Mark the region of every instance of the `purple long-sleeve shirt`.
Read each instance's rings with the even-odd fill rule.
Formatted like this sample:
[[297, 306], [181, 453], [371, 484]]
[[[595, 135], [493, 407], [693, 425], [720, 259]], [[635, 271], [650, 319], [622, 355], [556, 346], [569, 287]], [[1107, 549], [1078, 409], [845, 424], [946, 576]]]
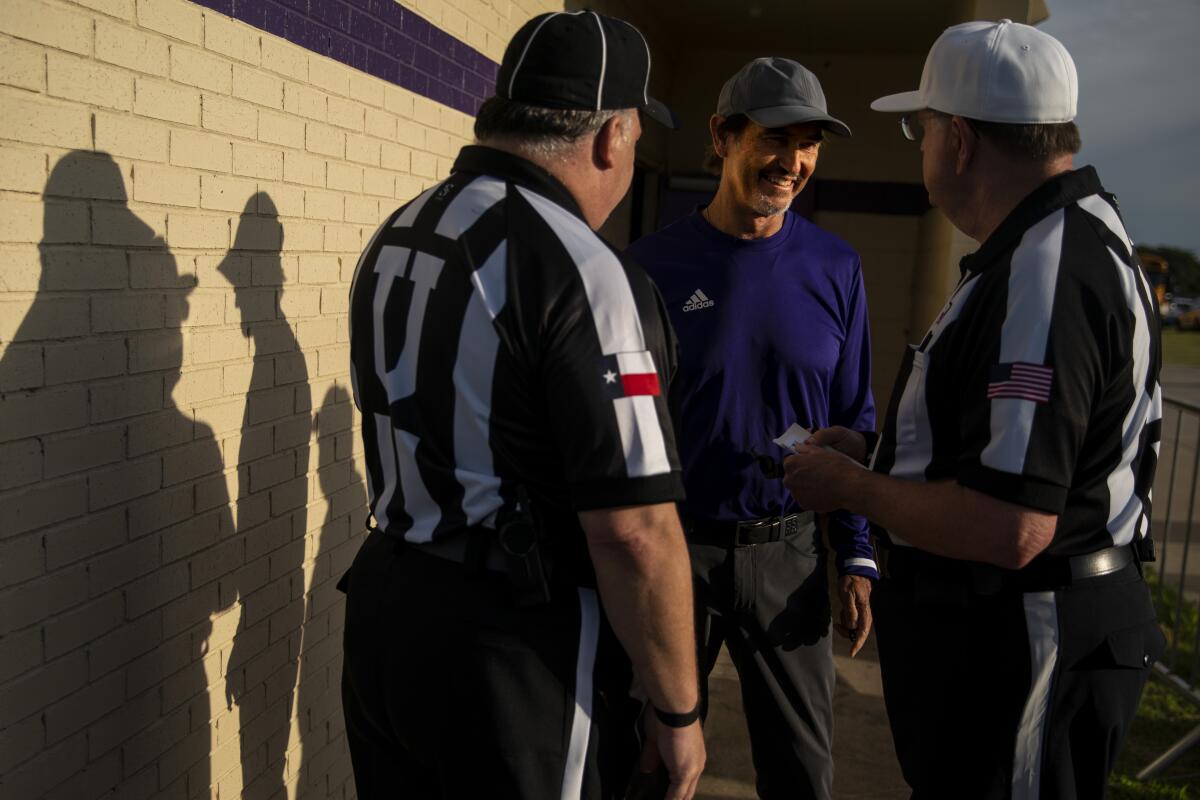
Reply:
[[[859, 257], [846, 242], [788, 211], [780, 231], [766, 239], [742, 240], [712, 227], [698, 211], [634, 243], [628, 250], [658, 284], [680, 343], [679, 371], [670, 389], [687, 496], [682, 511], [693, 518], [731, 522], [797, 512], [798, 506], [778, 478], [765, 477], [752, 451], [782, 460], [788, 453], [771, 441], [795, 422], [811, 430], [836, 424], [860, 431], [874, 431], [875, 411], [870, 385], [870, 342], [865, 293]], [[839, 573], [877, 577], [865, 518], [842, 511], [832, 514], [830, 531]]]

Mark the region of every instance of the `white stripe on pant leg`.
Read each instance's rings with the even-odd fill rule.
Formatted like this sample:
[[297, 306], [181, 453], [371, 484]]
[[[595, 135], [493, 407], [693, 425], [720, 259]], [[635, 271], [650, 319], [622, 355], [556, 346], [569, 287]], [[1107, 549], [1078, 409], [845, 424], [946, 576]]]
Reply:
[[585, 770], [593, 709], [593, 674], [598, 638], [599, 620], [598, 601], [594, 590], [580, 587], [578, 591], [580, 604], [580, 633], [574, 690], [575, 706], [560, 798], [564, 800], [577, 800], [581, 797], [582, 785]]
[[1038, 800], [1047, 715], [1058, 654], [1059, 634], [1055, 592], [1025, 593], [1024, 604], [1027, 632], [1029, 638], [1031, 666], [1031, 686], [1016, 734], [1012, 781], [1012, 800]]

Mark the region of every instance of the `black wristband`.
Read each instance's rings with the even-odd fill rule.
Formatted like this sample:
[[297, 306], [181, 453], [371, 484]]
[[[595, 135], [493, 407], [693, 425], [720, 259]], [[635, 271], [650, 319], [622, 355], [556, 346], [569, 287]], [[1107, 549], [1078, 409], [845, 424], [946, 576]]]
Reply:
[[662, 724], [668, 727], [675, 728], [683, 728], [687, 727], [698, 720], [700, 716], [700, 702], [691, 711], [683, 713], [676, 713], [666, 712], [654, 706], [655, 715]]

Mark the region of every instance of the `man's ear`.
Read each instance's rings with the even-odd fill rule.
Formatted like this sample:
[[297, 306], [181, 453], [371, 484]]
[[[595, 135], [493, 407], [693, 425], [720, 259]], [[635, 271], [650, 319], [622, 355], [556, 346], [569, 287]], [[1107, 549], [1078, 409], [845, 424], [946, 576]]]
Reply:
[[617, 162], [620, 148], [627, 144], [628, 136], [625, 128], [629, 123], [623, 112], [618, 112], [608, 119], [597, 132], [593, 140], [593, 164], [597, 169], [604, 170], [612, 168]]
[[713, 149], [716, 155], [721, 158], [725, 158], [725, 145], [723, 138], [719, 132], [719, 126], [724, 122], [726, 118], [715, 114], [710, 117], [709, 124], [710, 135]]
[[960, 175], [964, 174], [974, 157], [979, 147], [979, 137], [975, 130], [964, 118], [957, 116], [951, 116], [952, 145], [955, 149], [955, 166], [956, 174]]

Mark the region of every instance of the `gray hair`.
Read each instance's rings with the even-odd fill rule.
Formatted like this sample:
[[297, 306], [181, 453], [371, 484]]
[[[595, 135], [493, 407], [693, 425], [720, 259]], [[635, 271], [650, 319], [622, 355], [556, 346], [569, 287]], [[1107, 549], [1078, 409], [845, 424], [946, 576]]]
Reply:
[[551, 109], [517, 102], [494, 96], [482, 104], [475, 121], [474, 132], [477, 140], [505, 139], [529, 154], [546, 158], [559, 157], [582, 139], [593, 134], [620, 112], [612, 110]]

